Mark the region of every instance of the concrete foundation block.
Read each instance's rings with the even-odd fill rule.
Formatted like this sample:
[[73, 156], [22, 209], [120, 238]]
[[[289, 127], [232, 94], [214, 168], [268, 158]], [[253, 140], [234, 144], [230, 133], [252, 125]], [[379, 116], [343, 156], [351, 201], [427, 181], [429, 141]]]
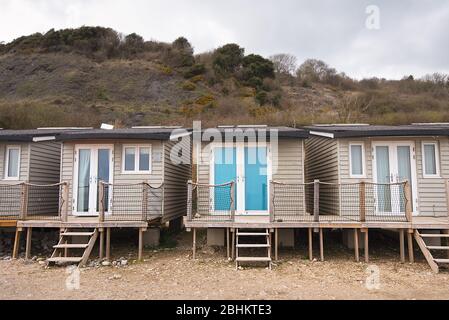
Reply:
[[214, 229], [208, 228], [207, 231], [207, 245], [210, 246], [225, 246], [225, 229]]
[[279, 237], [278, 239], [279, 243], [279, 247], [289, 248], [293, 248], [294, 246], [294, 229], [278, 229]]
[[160, 229], [158, 228], [150, 228], [146, 230], [148, 231], [143, 232], [143, 245], [152, 247], [159, 246], [160, 242]]
[[[344, 245], [350, 249], [354, 249], [354, 229], [344, 229], [342, 233], [343, 237], [343, 241]], [[360, 249], [364, 249], [364, 233], [360, 232], [360, 230], [359, 230], [358, 234], [359, 244], [358, 242], [359, 248]]]

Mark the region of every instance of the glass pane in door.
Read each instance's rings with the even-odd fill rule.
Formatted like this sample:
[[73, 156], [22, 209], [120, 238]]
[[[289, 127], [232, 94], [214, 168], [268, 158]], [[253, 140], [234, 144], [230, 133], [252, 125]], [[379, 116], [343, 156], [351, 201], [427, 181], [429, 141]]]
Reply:
[[[99, 182], [102, 181], [108, 183], [110, 182], [110, 149], [98, 149], [98, 187], [101, 187], [100, 186]], [[106, 213], [108, 211], [109, 199], [109, 186], [106, 186], [105, 191], [105, 197], [104, 201], [105, 209]], [[97, 194], [97, 212], [99, 207], [98, 191]]]
[[[397, 146], [398, 176], [398, 183], [403, 181], [408, 180], [410, 184], [411, 190], [413, 190], [412, 182], [411, 165], [411, 153], [410, 146]], [[400, 208], [401, 212], [405, 212], [405, 202], [403, 196], [400, 199]], [[403, 193], [403, 190], [399, 190], [400, 193]], [[413, 201], [412, 203], [412, 209], [413, 207]], [[413, 200], [413, 195], [412, 198]]]
[[[228, 183], [232, 181], [237, 182], [236, 178], [237, 174], [237, 161], [236, 148], [228, 147], [230, 148], [214, 148], [214, 184], [216, 185]], [[218, 211], [221, 210], [231, 210], [230, 186], [226, 186], [224, 187], [214, 187], [214, 210]], [[235, 186], [235, 191], [234, 195], [235, 203], [235, 209], [237, 202], [237, 186]]]
[[90, 149], [79, 149], [78, 165], [78, 169], [77, 202], [77, 212], [84, 213], [89, 212], [89, 202], [90, 180], [91, 151]]
[[245, 150], [245, 210], [250, 211], [266, 211], [268, 206], [267, 183], [267, 147], [246, 147]]
[[392, 212], [391, 199], [391, 191], [389, 185], [381, 185], [390, 183], [390, 167], [389, 146], [376, 146], [376, 164], [377, 184], [377, 206], [379, 212]]

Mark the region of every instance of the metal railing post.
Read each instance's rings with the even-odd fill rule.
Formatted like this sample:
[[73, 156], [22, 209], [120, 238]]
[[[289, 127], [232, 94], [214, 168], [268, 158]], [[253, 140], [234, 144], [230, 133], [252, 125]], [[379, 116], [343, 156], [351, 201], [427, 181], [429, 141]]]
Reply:
[[102, 181], [100, 181], [99, 188], [99, 222], [104, 222], [105, 212], [105, 205], [104, 201], [105, 195], [105, 183]]
[[410, 183], [408, 180], [405, 183], [404, 187], [405, 197], [406, 202], [405, 205], [405, 211], [406, 219], [408, 222], [412, 222], [412, 197]]
[[187, 185], [187, 218], [190, 222], [192, 219], [192, 211], [193, 207], [192, 198], [192, 193], [193, 189], [192, 180], [188, 180]]
[[314, 180], [314, 222], [319, 222], [319, 210], [320, 194], [319, 196], [320, 188], [320, 181], [318, 180]]
[[360, 222], [365, 222], [366, 220], [366, 183], [363, 181], [359, 183], [359, 208]]

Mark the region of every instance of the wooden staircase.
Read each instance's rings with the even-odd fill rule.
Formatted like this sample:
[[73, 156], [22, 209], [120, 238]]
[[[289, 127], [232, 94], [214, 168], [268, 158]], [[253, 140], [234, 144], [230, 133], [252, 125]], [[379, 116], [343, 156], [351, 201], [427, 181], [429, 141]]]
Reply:
[[[421, 233], [417, 230], [414, 231], [414, 237], [424, 256], [431, 268], [435, 273], [439, 273], [439, 267], [442, 265], [449, 265], [449, 234], [442, 233], [436, 234], [427, 234]], [[436, 239], [435, 238], [442, 240], [447, 240], [442, 242], [447, 245], [441, 245], [437, 246], [431, 245], [427, 245], [423, 239], [430, 238]], [[447, 252], [446, 256], [448, 258], [434, 258], [432, 252], [440, 252], [443, 251]]]
[[[66, 229], [60, 234], [60, 238], [58, 244], [53, 247], [54, 251], [51, 258], [47, 259], [48, 263], [69, 264], [74, 264], [78, 263], [79, 267], [85, 266], [93, 248], [98, 237], [98, 232], [97, 228], [92, 231], [77, 231]], [[75, 237], [88, 237], [88, 243], [77, 243]], [[71, 254], [74, 251], [83, 251], [82, 256], [74, 256], [76, 255], [69, 256], [69, 249]]]
[[[271, 240], [270, 236], [269, 229], [266, 229], [262, 231], [258, 230], [249, 230], [237, 229], [236, 236], [236, 269], [238, 269], [240, 262], [267, 262], [271, 271], [272, 266], [271, 249]], [[241, 256], [241, 249], [257, 249], [255, 248], [263, 249], [267, 249], [266, 255], [262, 256]], [[247, 239], [251, 243], [243, 243], [240, 241], [242, 238]], [[261, 238], [264, 241], [260, 241]]]

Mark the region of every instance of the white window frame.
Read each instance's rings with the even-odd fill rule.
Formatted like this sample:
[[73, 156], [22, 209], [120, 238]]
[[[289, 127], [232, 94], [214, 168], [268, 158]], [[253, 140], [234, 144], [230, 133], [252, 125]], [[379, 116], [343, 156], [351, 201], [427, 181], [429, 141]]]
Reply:
[[[423, 178], [440, 178], [440, 164], [439, 147], [438, 142], [434, 141], [422, 141], [421, 147], [422, 161]], [[436, 174], [426, 174], [425, 151], [424, 147], [426, 146], [424, 145], [434, 145], [435, 154], [435, 158]]]
[[[349, 145], [349, 174], [350, 178], [366, 178], [366, 167], [365, 148], [365, 143], [363, 142], [350, 142]], [[359, 146], [361, 147], [362, 155], [362, 174], [358, 175], [352, 173], [352, 154], [351, 150], [352, 146]]]
[[[5, 158], [5, 165], [4, 176], [4, 180], [16, 181], [20, 180], [20, 176], [21, 158], [21, 146], [19, 145], [8, 145], [7, 147], [6, 145]], [[18, 150], [18, 169], [17, 167], [18, 176], [16, 177], [9, 177], [8, 175], [9, 161], [9, 154], [10, 150], [15, 150], [13, 149]]]
[[[127, 144], [122, 146], [122, 174], [151, 174], [152, 172], [152, 149], [151, 145], [145, 144], [133, 144], [131, 145]], [[131, 170], [125, 170], [125, 149], [127, 149], [128, 148], [134, 148], [135, 150], [135, 157], [134, 170], [130, 171]], [[144, 148], [149, 148], [149, 170], [139, 170], [140, 154], [140, 150]]]

